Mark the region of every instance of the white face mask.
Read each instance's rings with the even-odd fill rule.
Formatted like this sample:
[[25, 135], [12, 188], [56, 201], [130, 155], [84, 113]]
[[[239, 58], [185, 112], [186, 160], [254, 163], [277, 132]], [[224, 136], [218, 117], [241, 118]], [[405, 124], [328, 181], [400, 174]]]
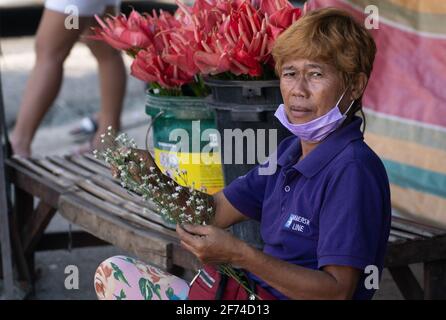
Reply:
[[296, 124], [290, 123], [286, 114], [284, 104], [280, 105], [275, 113], [276, 118], [291, 132], [302, 140], [312, 142], [319, 142], [325, 139], [328, 135], [334, 131], [344, 122], [347, 117], [347, 115], [355, 100], [352, 101], [346, 112], [342, 114], [339, 108], [339, 104], [348, 89], [346, 89], [341, 96], [334, 107], [329, 112], [318, 118], [302, 124]]

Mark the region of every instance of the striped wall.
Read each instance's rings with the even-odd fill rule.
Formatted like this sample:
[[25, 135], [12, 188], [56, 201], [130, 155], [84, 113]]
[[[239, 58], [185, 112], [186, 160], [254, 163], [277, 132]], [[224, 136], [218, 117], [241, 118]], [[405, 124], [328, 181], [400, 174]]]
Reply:
[[446, 227], [446, 1], [427, 0], [314, 0], [309, 2], [311, 9], [329, 6], [341, 7], [349, 11], [361, 22], [365, 19], [364, 8], [368, 5], [376, 5], [380, 11], [379, 29], [371, 30], [378, 47], [373, 72], [363, 100], [367, 121], [365, 140], [383, 160], [391, 183], [392, 205], [401, 212], [415, 219], [440, 226]]

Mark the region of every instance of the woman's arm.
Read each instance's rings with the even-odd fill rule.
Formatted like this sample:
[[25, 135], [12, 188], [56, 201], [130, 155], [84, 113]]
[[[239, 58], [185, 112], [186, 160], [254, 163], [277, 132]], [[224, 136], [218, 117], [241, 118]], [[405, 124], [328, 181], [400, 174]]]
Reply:
[[274, 258], [248, 245], [243, 245], [239, 261], [234, 263], [253, 273], [274, 288], [286, 296], [292, 299], [351, 299], [355, 291], [360, 275], [360, 270], [350, 267], [333, 265], [324, 267], [320, 270], [309, 269]]
[[270, 256], [250, 246], [246, 243], [234, 237], [223, 230], [210, 226], [201, 226], [185, 225], [184, 229], [177, 226], [177, 232], [180, 237], [183, 246], [197, 256], [203, 264], [212, 264], [231, 263], [251, 272], [286, 296], [292, 299], [351, 299], [356, 288], [360, 274], [359, 270], [351, 267], [337, 266], [327, 266], [320, 270], [314, 270], [295, 265]]
[[214, 202], [216, 210], [214, 218], [211, 223], [213, 225], [220, 228], [225, 229], [237, 223], [249, 219], [241, 213], [234, 207], [232, 205], [226, 198], [223, 192], [221, 191], [213, 195]]

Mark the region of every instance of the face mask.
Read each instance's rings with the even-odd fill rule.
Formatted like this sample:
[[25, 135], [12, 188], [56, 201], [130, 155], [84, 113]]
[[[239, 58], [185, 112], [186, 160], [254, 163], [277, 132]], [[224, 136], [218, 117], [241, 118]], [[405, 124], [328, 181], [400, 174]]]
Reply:
[[290, 123], [287, 117], [284, 105], [280, 105], [275, 113], [275, 117], [292, 133], [302, 140], [312, 142], [320, 142], [339, 127], [347, 117], [348, 112], [352, 106], [355, 100], [353, 100], [347, 110], [344, 114], [341, 113], [338, 106], [344, 95], [347, 90], [347, 88], [339, 99], [335, 106], [330, 111], [324, 115], [311, 121], [301, 124], [296, 124]]

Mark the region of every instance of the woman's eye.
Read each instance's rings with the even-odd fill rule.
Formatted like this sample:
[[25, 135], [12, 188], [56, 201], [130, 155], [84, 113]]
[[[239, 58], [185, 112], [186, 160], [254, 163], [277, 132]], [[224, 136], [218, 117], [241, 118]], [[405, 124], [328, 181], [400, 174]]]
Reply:
[[319, 72], [312, 72], [309, 74], [313, 77], [317, 77], [316, 78], [322, 77], [322, 74]]
[[286, 77], [293, 77], [295, 74], [295, 72], [288, 72], [283, 75]]

